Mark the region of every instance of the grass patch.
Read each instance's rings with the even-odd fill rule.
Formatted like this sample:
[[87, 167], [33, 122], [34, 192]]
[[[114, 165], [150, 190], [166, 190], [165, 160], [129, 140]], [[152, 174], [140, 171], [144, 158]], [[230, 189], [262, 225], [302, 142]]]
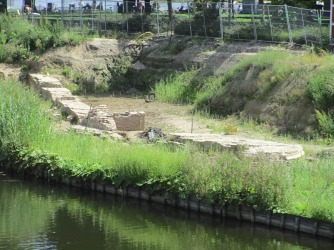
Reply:
[[68, 30], [63, 28], [59, 20], [52, 24], [45, 18], [38, 19], [34, 24], [30, 23], [29, 20], [21, 17], [16, 17], [5, 15], [0, 15], [0, 28], [1, 32], [0, 37], [0, 62], [14, 62], [26, 59], [31, 55], [31, 51], [36, 50], [44, 51], [49, 48], [67, 45], [76, 46], [86, 39], [85, 36], [78, 34], [75, 29]]
[[191, 83], [197, 71], [195, 68], [193, 68], [185, 72], [179, 72], [165, 79], [160, 80], [152, 89], [153, 92], [155, 92], [157, 99], [163, 102], [176, 103], [191, 103], [194, 98], [194, 91], [192, 88]]

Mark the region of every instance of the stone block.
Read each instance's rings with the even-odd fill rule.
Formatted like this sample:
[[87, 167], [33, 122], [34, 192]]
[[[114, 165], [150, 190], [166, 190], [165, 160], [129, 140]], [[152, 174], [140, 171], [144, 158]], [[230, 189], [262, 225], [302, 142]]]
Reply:
[[33, 87], [39, 91], [40, 91], [42, 87], [51, 88], [62, 88], [62, 85], [59, 80], [45, 75], [39, 74], [28, 74], [28, 84]]
[[127, 112], [123, 113], [114, 113], [113, 116], [114, 119], [116, 124], [117, 130], [126, 131], [143, 131], [145, 128], [145, 112]]

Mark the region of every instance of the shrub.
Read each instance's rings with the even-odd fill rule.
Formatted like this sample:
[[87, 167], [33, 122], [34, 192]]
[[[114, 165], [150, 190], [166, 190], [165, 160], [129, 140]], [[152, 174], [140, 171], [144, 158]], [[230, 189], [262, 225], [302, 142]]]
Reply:
[[334, 132], [334, 122], [333, 117], [331, 114], [316, 110], [316, 117], [318, 122], [319, 128], [320, 131], [323, 135], [328, 136], [332, 135]]
[[1, 48], [0, 57], [0, 61], [4, 62], [5, 61], [10, 62], [25, 59], [30, 56], [30, 51], [37, 49], [44, 51], [49, 48], [66, 45], [76, 45], [86, 38], [85, 37], [76, 33], [62, 28], [61, 22], [57, 21], [52, 25], [47, 19], [43, 18], [33, 24], [28, 21], [28, 19], [17, 17], [13, 17], [5, 15], [0, 15], [0, 44]]
[[331, 63], [328, 64], [323, 66], [314, 72], [311, 76], [309, 80], [308, 91], [316, 106], [316, 108], [323, 110], [327, 110], [333, 107], [334, 105], [334, 83], [333, 81], [334, 69]]
[[74, 79], [74, 82], [78, 85], [78, 89], [75, 92], [75, 94], [88, 94], [95, 93], [96, 88], [95, 75], [90, 74], [86, 73], [87, 74], [76, 75]]
[[110, 75], [111, 75], [109, 79], [107, 79], [107, 82], [109, 86], [109, 90], [123, 90], [128, 88], [129, 86], [129, 82], [127, 78], [128, 72], [129, 74], [129, 69], [131, 65], [131, 61], [130, 57], [122, 55], [115, 59], [114, 60], [113, 64], [109, 69]]
[[185, 72], [179, 72], [169, 77], [170, 78], [160, 80], [154, 87], [152, 91], [156, 93], [157, 99], [165, 102], [178, 103], [192, 103], [195, 97], [196, 92], [195, 87], [191, 85], [192, 81], [196, 76], [197, 69], [191, 69]]

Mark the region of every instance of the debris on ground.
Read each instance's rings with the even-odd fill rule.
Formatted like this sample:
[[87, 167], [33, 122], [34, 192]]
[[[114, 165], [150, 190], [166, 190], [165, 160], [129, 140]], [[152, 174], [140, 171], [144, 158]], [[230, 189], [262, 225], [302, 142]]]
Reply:
[[161, 130], [160, 128], [149, 127], [138, 136], [141, 138], [145, 138], [151, 141], [162, 138], [165, 138], [166, 136]]

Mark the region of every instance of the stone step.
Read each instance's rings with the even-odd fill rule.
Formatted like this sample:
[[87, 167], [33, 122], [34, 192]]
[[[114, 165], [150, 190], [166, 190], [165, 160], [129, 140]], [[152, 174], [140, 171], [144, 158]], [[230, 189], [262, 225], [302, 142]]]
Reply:
[[52, 101], [52, 103], [56, 104], [58, 99], [63, 100], [75, 100], [76, 98], [76, 97], [72, 95], [71, 91], [66, 88], [50, 88], [42, 87], [40, 90], [40, 92], [43, 97], [44, 98]]
[[87, 127], [91, 127], [108, 131], [117, 130], [136, 131], [144, 129], [145, 113], [143, 112], [130, 112], [119, 114], [109, 114], [107, 105], [102, 104], [95, 107], [94, 108], [82, 102], [67, 89], [62, 87], [61, 83], [57, 79], [40, 74], [28, 74], [28, 83], [41, 93], [44, 98], [50, 100], [55, 104], [60, 107], [62, 111], [67, 115], [67, 120], [71, 122], [76, 122]]
[[28, 84], [39, 90], [43, 87], [50, 88], [61, 88], [62, 86], [62, 85], [59, 80], [45, 75], [39, 74], [28, 74]]

